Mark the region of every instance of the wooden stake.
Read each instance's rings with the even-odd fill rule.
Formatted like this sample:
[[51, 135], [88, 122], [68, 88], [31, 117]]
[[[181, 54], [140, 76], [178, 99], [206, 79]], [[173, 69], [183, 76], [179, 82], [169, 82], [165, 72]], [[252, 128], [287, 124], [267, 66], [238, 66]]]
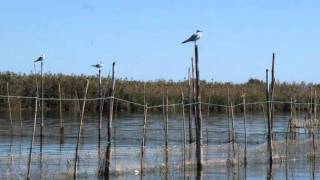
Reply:
[[169, 106], [168, 108], [169, 104], [168, 93], [168, 88], [166, 91], [166, 103], [165, 110], [166, 114], [165, 123], [165, 146], [168, 147], [168, 122], [169, 116], [168, 118], [169, 114]]
[[188, 87], [189, 101], [188, 100], [189, 106], [189, 114], [188, 118], [189, 122], [188, 121], [189, 125], [189, 143], [191, 144], [193, 140], [192, 129], [192, 123], [193, 109], [194, 105], [192, 104], [193, 102], [193, 97], [192, 99], [193, 94], [191, 78], [190, 69], [189, 67], [188, 72], [188, 79], [189, 79], [188, 83]]
[[[243, 121], [244, 125], [244, 130], [245, 138], [244, 153], [244, 163], [245, 169], [246, 169], [247, 163], [247, 135], [246, 120], [246, 101], [245, 94], [242, 95], [243, 101], [243, 114], [244, 120], [243, 118], [244, 122]], [[246, 172], [245, 170], [245, 175], [246, 173]]]
[[232, 141], [232, 161], [234, 162], [236, 160], [235, 157], [236, 156], [235, 151], [235, 140], [236, 142], [235, 136], [235, 132], [234, 119], [234, 115], [233, 104], [231, 101], [230, 105], [231, 119], [231, 131], [232, 135], [231, 133]]
[[164, 148], [165, 154], [165, 165], [164, 169], [165, 173], [165, 179], [168, 179], [169, 167], [168, 169], [169, 160], [168, 143], [168, 128], [169, 112], [169, 104], [168, 93], [168, 89], [166, 89], [166, 97], [165, 114], [166, 114], [165, 119], [165, 150]]
[[9, 88], [9, 84], [7, 81], [7, 97], [8, 95], [7, 99], [8, 105], [8, 109], [10, 124], [10, 130], [11, 136], [13, 132], [13, 128], [12, 113], [11, 106], [10, 97]]
[[271, 114], [270, 113], [271, 125], [271, 130], [273, 127], [273, 117], [274, 107], [273, 103], [274, 97], [274, 92], [275, 76], [274, 68], [275, 60], [275, 53], [273, 53], [272, 58], [272, 62], [271, 77], [271, 86], [269, 90], [270, 95], [269, 97], [271, 100], [270, 104], [270, 108]]
[[[266, 93], [267, 109], [268, 125], [268, 136], [267, 134], [268, 146], [267, 146], [269, 157], [269, 171], [272, 172], [272, 156], [273, 158], [272, 151], [272, 134], [271, 117], [270, 101], [269, 92], [268, 75], [268, 69], [266, 69]], [[273, 177], [271, 173], [268, 173], [269, 178]]]
[[42, 150], [42, 146], [44, 139], [43, 139], [44, 137], [44, 98], [43, 100], [44, 96], [44, 89], [43, 74], [43, 61], [41, 61], [41, 122], [40, 137], [40, 146]]
[[197, 166], [197, 173], [201, 173], [202, 169], [202, 139], [203, 141], [202, 132], [202, 120], [201, 109], [200, 82], [199, 60], [198, 53], [198, 47], [195, 43], [195, 60], [196, 78], [196, 98], [195, 96], [196, 102], [196, 125], [197, 123], [196, 130], [196, 148]]
[[34, 121], [33, 126], [32, 137], [30, 146], [28, 159], [27, 172], [27, 180], [31, 179], [30, 178], [31, 160], [32, 162], [32, 153], [34, 141], [35, 132], [36, 130], [37, 116], [38, 100], [38, 98], [36, 98], [35, 103]]
[[19, 112], [20, 126], [20, 131], [22, 136], [22, 130], [23, 132], [22, 128], [23, 126], [22, 115], [22, 102], [20, 101], [22, 101], [20, 98], [19, 103]]
[[143, 128], [142, 137], [141, 146], [140, 165], [140, 179], [143, 180], [144, 178], [144, 155], [146, 135], [147, 121], [147, 109], [148, 109], [146, 101], [145, 90], [145, 83], [144, 86], [144, 115]]
[[60, 126], [60, 142], [63, 142], [64, 128], [63, 122], [62, 111], [62, 96], [60, 83], [58, 84], [59, 96], [59, 110]]
[[102, 91], [102, 83], [101, 74], [101, 70], [99, 67], [99, 74], [98, 72], [99, 80], [99, 93], [98, 91], [99, 95], [99, 123], [98, 136], [98, 140], [100, 143], [101, 136], [102, 120], [103, 106]]
[[191, 78], [192, 82], [191, 84], [192, 86], [192, 100], [194, 104], [192, 104], [192, 114], [194, 118], [194, 124], [196, 130], [197, 128], [197, 124], [196, 120], [197, 122], [196, 115], [196, 103], [195, 105], [196, 101], [195, 97], [196, 95], [196, 85], [195, 70], [194, 71], [195, 62], [193, 58], [191, 58], [191, 60], [192, 66], [191, 64], [192, 70]]
[[183, 124], [183, 164], [184, 178], [185, 180], [186, 168], [186, 135], [187, 137], [186, 132], [185, 117], [184, 99], [184, 94], [181, 88], [181, 100], [182, 108]]
[[112, 69], [112, 75], [111, 82], [110, 84], [108, 97], [110, 98], [109, 101], [109, 110], [107, 126], [108, 130], [107, 134], [108, 138], [107, 148], [106, 152], [106, 156], [105, 169], [104, 174], [105, 178], [109, 179], [111, 164], [112, 154], [111, 150], [112, 140], [113, 139], [112, 134], [112, 129], [113, 111], [114, 98], [115, 82], [115, 62], [113, 62]]
[[211, 96], [209, 96], [209, 101], [208, 102], [209, 104], [207, 110], [207, 119], [205, 120], [206, 124], [205, 123], [206, 127], [206, 143], [208, 147], [209, 139], [208, 125], [208, 121], [210, 118], [210, 110]]
[[78, 156], [79, 146], [81, 138], [81, 134], [83, 123], [85, 109], [86, 101], [87, 94], [89, 86], [89, 80], [87, 80], [85, 92], [85, 94], [82, 107], [81, 115], [80, 119], [80, 123], [78, 132], [78, 136], [77, 140], [75, 156], [74, 163], [74, 173], [73, 175], [74, 179], [77, 179], [77, 165], [79, 157]]

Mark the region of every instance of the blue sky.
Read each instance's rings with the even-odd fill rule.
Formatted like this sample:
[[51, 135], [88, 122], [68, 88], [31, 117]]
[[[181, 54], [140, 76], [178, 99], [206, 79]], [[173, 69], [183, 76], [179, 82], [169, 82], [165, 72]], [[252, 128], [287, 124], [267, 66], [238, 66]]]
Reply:
[[320, 23], [320, 2], [315, 0], [268, 0], [209, 0], [201, 1], [165, 0], [157, 1], [137, 0], [133, 1], [109, 0], [71, 0], [65, 1], [59, 0], [35, 1], [10, 0], [0, 2], [0, 71], [10, 71], [30, 73], [33, 68], [33, 60], [42, 53], [46, 53], [45, 71], [56, 73], [61, 72], [67, 74], [96, 74], [95, 70], [89, 66], [101, 60], [105, 63], [104, 73], [108, 74], [112, 61], [117, 61], [117, 76], [145, 80], [167, 79], [182, 80], [186, 76], [193, 50], [192, 44], [180, 44], [197, 29], [204, 30], [204, 37], [199, 41], [201, 78], [208, 80], [239, 82], [245, 82], [251, 77], [264, 79], [265, 68], [270, 67], [272, 52], [276, 52], [276, 79], [283, 81], [297, 81], [320, 82]]

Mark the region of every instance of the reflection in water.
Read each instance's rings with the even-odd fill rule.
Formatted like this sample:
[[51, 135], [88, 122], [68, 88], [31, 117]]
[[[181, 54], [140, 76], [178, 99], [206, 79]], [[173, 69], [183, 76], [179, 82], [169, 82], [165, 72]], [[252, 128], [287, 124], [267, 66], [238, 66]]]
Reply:
[[[97, 177], [97, 173], [106, 161], [101, 159], [103, 154], [108, 154], [112, 149], [112, 163], [110, 179], [118, 178], [123, 179], [161, 179], [161, 177], [168, 179], [249, 179], [253, 178], [264, 179], [292, 179], [298, 174], [303, 179], [319, 179], [318, 157], [317, 148], [319, 144], [318, 131], [313, 131], [302, 129], [293, 129], [288, 131], [288, 119], [286, 115], [276, 116], [275, 129], [277, 140], [273, 143], [276, 147], [273, 164], [268, 163], [265, 149], [266, 145], [264, 133], [264, 123], [263, 116], [255, 115], [247, 119], [248, 137], [247, 149], [248, 153], [248, 164], [243, 164], [244, 143], [243, 126], [241, 116], [235, 116], [235, 132], [237, 139], [235, 146], [236, 157], [231, 161], [227, 161], [229, 154], [232, 158], [232, 145], [228, 140], [228, 125], [224, 115], [211, 117], [212, 121], [208, 121], [210, 139], [204, 155], [206, 160], [202, 171], [197, 171], [195, 160], [195, 143], [183, 145], [184, 135], [180, 116], [174, 116], [170, 117], [168, 145], [164, 147], [163, 123], [162, 116], [156, 115], [150, 115], [146, 128], [147, 132], [144, 137], [149, 142], [143, 146], [143, 155], [140, 160], [142, 129], [141, 123], [143, 115], [131, 115], [124, 116], [119, 115], [115, 121], [114, 142], [110, 143], [102, 139], [98, 141], [96, 117], [87, 116], [85, 126], [86, 131], [79, 153], [80, 160], [78, 178]], [[31, 179], [72, 179], [72, 168], [76, 135], [78, 125], [78, 117], [69, 116], [65, 122], [65, 134], [60, 133], [59, 119], [51, 118], [47, 120], [48, 124], [43, 138], [37, 134], [33, 152], [35, 158], [32, 162]], [[0, 179], [11, 179], [17, 177], [25, 177], [30, 141], [32, 125], [32, 118], [24, 118], [24, 127], [22, 136], [16, 132], [12, 136], [6, 127], [0, 127]], [[16, 123], [15, 130], [20, 128], [20, 123]], [[4, 121], [0, 115], [0, 123]]]

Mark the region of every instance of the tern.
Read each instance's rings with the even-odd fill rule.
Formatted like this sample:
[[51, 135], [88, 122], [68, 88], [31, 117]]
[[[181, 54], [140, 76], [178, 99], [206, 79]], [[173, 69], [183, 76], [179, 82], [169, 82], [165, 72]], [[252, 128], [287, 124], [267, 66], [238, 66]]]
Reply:
[[103, 67], [104, 66], [102, 62], [97, 63], [99, 64], [92, 65], [92, 67], [99, 68], [99, 69]]
[[182, 42], [183, 44], [189, 42], [195, 42], [196, 44], [196, 41], [200, 39], [202, 35], [202, 31], [201, 30], [197, 30], [193, 35], [190, 36], [192, 37], [190, 37], [186, 40]]
[[34, 63], [43, 61], [45, 59], [45, 55], [43, 54], [35, 60]]

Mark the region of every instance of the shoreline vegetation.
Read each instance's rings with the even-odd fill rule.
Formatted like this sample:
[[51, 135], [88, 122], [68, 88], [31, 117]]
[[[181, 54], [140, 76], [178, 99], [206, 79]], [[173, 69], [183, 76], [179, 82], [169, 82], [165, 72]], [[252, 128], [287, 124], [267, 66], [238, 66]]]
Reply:
[[[163, 104], [163, 94], [168, 91], [168, 96], [170, 103], [181, 103], [181, 90], [188, 95], [188, 80], [178, 81], [170, 81], [162, 80], [146, 81], [130, 80], [126, 78], [116, 79], [115, 97], [133, 102], [144, 103], [144, 84], [145, 86], [146, 98], [148, 105], [158, 105]], [[242, 95], [246, 94], [247, 102], [258, 102], [265, 101], [265, 82], [261, 80], [250, 78], [247, 82], [243, 83], [215, 82], [201, 81], [201, 102], [223, 105], [228, 105], [228, 91], [231, 101], [235, 104], [242, 103]], [[83, 98], [87, 78], [90, 82], [87, 98], [95, 98], [99, 97], [98, 91], [99, 81], [97, 76], [56, 74], [46, 73], [44, 76], [44, 98], [59, 98], [59, 83], [61, 87], [62, 98]], [[10, 96], [36, 97], [36, 79], [40, 79], [40, 75], [30, 74], [20, 74], [12, 72], [0, 72], [0, 95], [8, 95], [7, 82], [9, 85], [9, 92]], [[297, 102], [309, 102], [312, 91], [319, 89], [320, 85], [316, 84], [301, 82], [298, 83], [276, 82], [275, 101], [283, 101], [290, 102], [291, 97]], [[31, 99], [10, 98], [13, 110], [20, 108], [20, 102], [22, 109], [32, 108], [35, 105]], [[143, 112], [143, 108], [134, 105], [129, 103], [121, 102], [116, 102], [116, 106], [115, 111], [132, 112]], [[62, 101], [62, 111], [74, 111], [79, 106], [79, 102], [71, 101]], [[59, 108], [59, 101], [47, 100], [44, 105], [46, 110], [55, 110]], [[99, 111], [98, 101], [89, 101], [85, 109], [92, 112]], [[110, 77], [102, 77], [103, 95], [105, 97], [109, 88]], [[290, 103], [275, 104], [275, 111], [290, 111]], [[0, 109], [7, 109], [7, 98], [0, 98]], [[255, 105], [246, 107], [250, 111], [261, 111], [262, 106]], [[225, 107], [211, 107], [210, 111], [225, 111]], [[187, 97], [184, 103], [188, 103]], [[160, 106], [159, 111], [162, 111]], [[203, 108], [207, 108], [205, 105]]]

